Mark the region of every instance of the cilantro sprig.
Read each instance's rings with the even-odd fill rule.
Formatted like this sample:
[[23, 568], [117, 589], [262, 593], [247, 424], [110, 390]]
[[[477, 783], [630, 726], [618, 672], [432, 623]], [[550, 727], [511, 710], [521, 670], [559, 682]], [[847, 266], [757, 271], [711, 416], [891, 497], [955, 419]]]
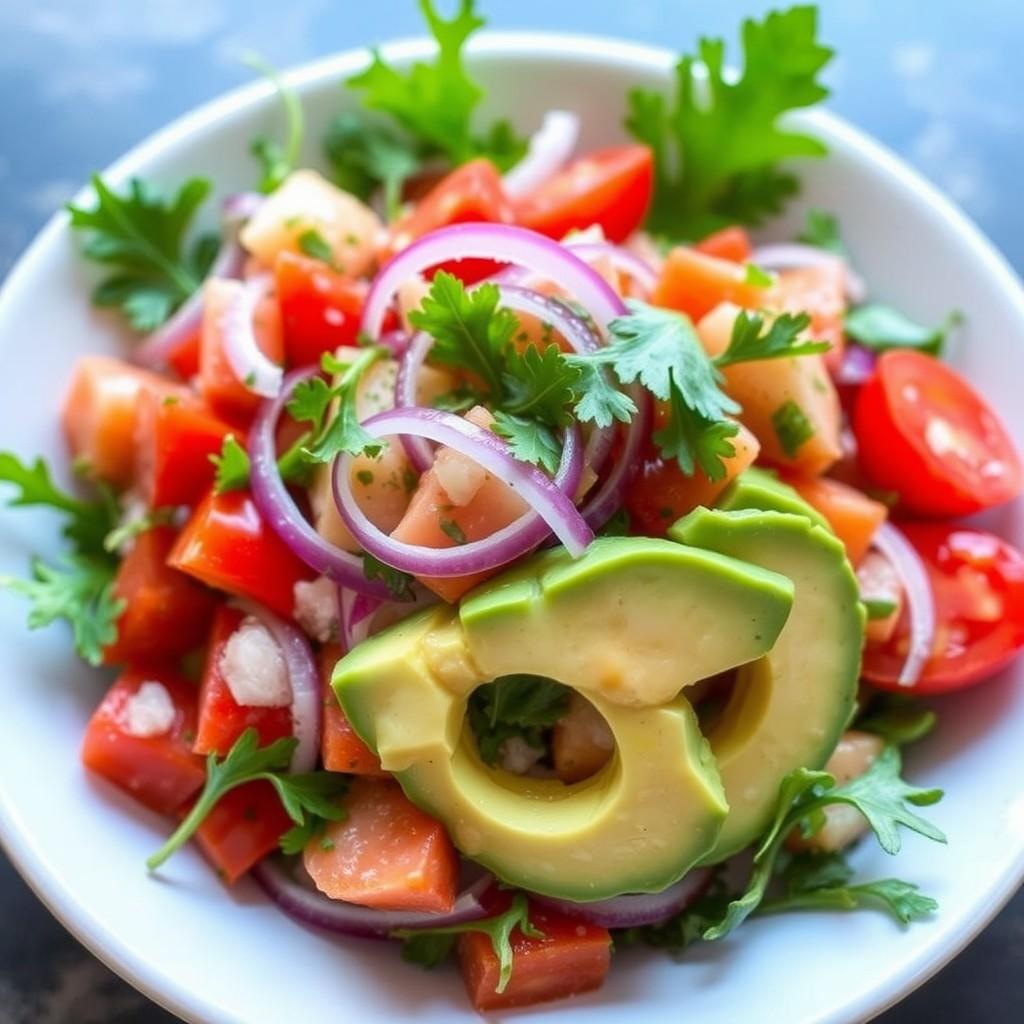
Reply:
[[489, 938], [499, 963], [499, 978], [495, 991], [499, 994], [505, 991], [512, 976], [513, 966], [512, 932], [518, 928], [524, 936], [543, 939], [544, 933], [529, 923], [529, 908], [526, 895], [518, 891], [507, 910], [490, 918], [456, 925], [412, 930], [396, 930], [392, 936], [403, 940], [401, 955], [408, 962], [430, 969], [439, 965], [448, 958], [459, 935], [471, 932], [482, 933]]
[[651, 146], [655, 161], [655, 193], [646, 226], [657, 235], [676, 240], [696, 239], [731, 223], [756, 224], [780, 210], [784, 201], [796, 193], [799, 184], [792, 173], [780, 169], [780, 162], [796, 157], [821, 157], [827, 149], [818, 139], [779, 126], [779, 117], [791, 110], [816, 104], [829, 94], [817, 77], [833, 54], [817, 40], [817, 9], [812, 6], [796, 6], [784, 11], [769, 12], [761, 21], [746, 19], [742, 29], [743, 64], [735, 79], [726, 72], [724, 39], [700, 38], [695, 54], [682, 55], [676, 67], [676, 89], [671, 105], [661, 93], [640, 89], [631, 91], [626, 127], [638, 141]]
[[216, 235], [202, 234], [188, 247], [186, 240], [198, 210], [210, 192], [210, 183], [204, 178], [189, 178], [173, 197], [165, 200], [148, 182], [133, 178], [125, 195], [115, 194], [97, 174], [92, 179], [97, 204], [91, 209], [68, 204], [71, 227], [87, 234], [82, 250], [86, 258], [115, 269], [93, 290], [92, 301], [97, 306], [119, 308], [136, 330], [147, 332], [157, 329], [199, 287], [215, 257], [220, 242]]
[[164, 846], [146, 861], [147, 868], [152, 871], [157, 869], [192, 837], [221, 798], [233, 789], [250, 782], [262, 780], [273, 786], [285, 811], [294, 824], [281, 838], [280, 845], [284, 853], [298, 853], [325, 822], [345, 820], [346, 811], [338, 802], [349, 786], [347, 776], [331, 772], [313, 772], [302, 774], [285, 774], [298, 741], [293, 737], [282, 738], [264, 747], [259, 747], [259, 733], [250, 726], [241, 735], [223, 759], [212, 753], [208, 755], [206, 783], [194, 805]]
[[258, 187], [260, 192], [270, 193], [277, 189], [284, 180], [297, 166], [305, 130], [304, 111], [300, 100], [293, 90], [287, 87], [274, 67], [258, 54], [249, 52], [243, 55], [243, 63], [266, 78], [279, 98], [284, 112], [285, 124], [285, 139], [283, 145], [266, 136], [258, 136], [250, 142], [250, 152], [260, 165], [261, 175]]
[[481, 758], [486, 764], [493, 765], [499, 761], [502, 745], [508, 738], [521, 737], [529, 746], [539, 749], [544, 747], [546, 732], [568, 711], [569, 691], [564, 685], [543, 677], [523, 674], [500, 677], [488, 685], [480, 687], [472, 694], [468, 707], [468, 721], [474, 733]]

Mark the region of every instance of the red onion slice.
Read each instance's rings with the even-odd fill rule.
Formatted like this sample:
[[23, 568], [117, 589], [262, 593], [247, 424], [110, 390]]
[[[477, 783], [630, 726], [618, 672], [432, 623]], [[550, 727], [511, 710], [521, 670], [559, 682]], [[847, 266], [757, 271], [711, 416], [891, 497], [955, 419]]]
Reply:
[[[434, 340], [428, 333], [420, 331], [416, 334], [400, 359], [395, 386], [395, 407], [400, 408], [412, 408], [417, 406], [417, 382], [424, 363]], [[403, 435], [400, 439], [407, 456], [414, 469], [420, 473], [427, 472], [434, 460], [433, 448], [427, 440], [419, 436]]]
[[835, 383], [841, 387], [860, 387], [872, 376], [877, 360], [876, 354], [869, 349], [850, 341], [844, 346], [842, 362], [834, 375]]
[[898, 686], [913, 687], [917, 682], [925, 665], [932, 655], [936, 629], [936, 617], [934, 597], [927, 571], [919, 555], [901, 531], [891, 523], [886, 522], [879, 527], [874, 536], [872, 544], [890, 563], [897, 574], [904, 591], [910, 623], [910, 631], [908, 655], [898, 679]]
[[395, 930], [437, 927], [461, 924], [487, 917], [489, 913], [480, 900], [494, 883], [490, 875], [483, 875], [459, 894], [451, 911], [442, 914], [418, 912], [384, 911], [330, 899], [318, 891], [302, 884], [278, 858], [266, 858], [253, 868], [252, 876], [274, 903], [290, 916], [303, 923], [335, 933], [354, 937], [388, 939]]
[[649, 295], [654, 291], [658, 276], [653, 267], [640, 256], [623, 247], [608, 243], [568, 240], [563, 244], [588, 264], [601, 260], [606, 260], [618, 271], [630, 277]]
[[339, 590], [340, 624], [341, 639], [346, 652], [351, 651], [367, 638], [372, 615], [386, 602], [356, 592], [342, 586]]
[[528, 151], [524, 158], [504, 175], [503, 181], [506, 194], [514, 198], [525, 195], [552, 177], [571, 156], [579, 137], [580, 119], [575, 113], [562, 110], [552, 110], [545, 114], [540, 129], [530, 138]]
[[351, 456], [343, 453], [334, 463], [334, 492], [340, 515], [360, 545], [382, 562], [418, 576], [456, 577], [503, 566], [535, 548], [552, 531], [574, 556], [581, 555], [594, 536], [569, 497], [577, 490], [582, 472], [582, 455], [578, 427], [566, 429], [561, 465], [553, 482], [536, 467], [514, 458], [508, 445], [493, 433], [451, 413], [418, 407], [380, 412], [361, 425], [374, 438], [412, 432], [449, 447], [482, 465], [489, 472], [517, 492], [533, 509], [487, 538], [448, 548], [427, 548], [398, 541], [378, 529], [359, 508], [348, 482]]
[[256, 619], [271, 633], [281, 652], [288, 672], [291, 691], [291, 713], [293, 734], [297, 742], [289, 767], [291, 773], [304, 773], [314, 770], [319, 756], [322, 706], [319, 676], [313, 653], [307, 638], [300, 630], [257, 603], [236, 597], [232, 603], [247, 615]]
[[757, 247], [751, 255], [751, 262], [762, 269], [770, 271], [780, 271], [798, 269], [836, 262], [840, 263], [844, 272], [845, 290], [848, 298], [855, 303], [862, 302], [866, 295], [866, 287], [862, 278], [855, 273], [844, 258], [836, 254], [817, 247], [801, 243], [776, 243]]
[[264, 354], [257, 341], [254, 326], [254, 317], [258, 304], [270, 292], [271, 282], [269, 275], [261, 275], [245, 282], [224, 311], [222, 325], [225, 356], [234, 374], [247, 390], [266, 398], [274, 398], [280, 391], [283, 378], [283, 369]]
[[391, 595], [384, 583], [366, 580], [361, 558], [329, 543], [308, 523], [290, 495], [278, 471], [275, 438], [276, 426], [281, 413], [297, 384], [317, 374], [315, 367], [294, 371], [285, 378], [280, 393], [275, 399], [262, 403], [253, 422], [249, 437], [250, 471], [252, 494], [261, 515], [284, 542], [300, 559], [319, 573], [355, 591], [385, 600]]
[[686, 908], [708, 888], [713, 876], [712, 869], [693, 869], [662, 892], [653, 894], [628, 894], [597, 902], [581, 903], [534, 894], [532, 898], [541, 903], [598, 926], [615, 929], [661, 924]]
[[446, 227], [422, 236], [393, 258], [378, 274], [370, 290], [361, 321], [361, 331], [374, 339], [380, 335], [385, 315], [401, 284], [409, 278], [441, 263], [469, 258], [480, 258], [506, 262], [521, 266], [542, 276], [576, 299], [591, 315], [600, 329], [605, 330], [609, 321], [628, 312], [623, 301], [599, 274], [562, 245], [533, 231], [511, 225], [469, 223]]

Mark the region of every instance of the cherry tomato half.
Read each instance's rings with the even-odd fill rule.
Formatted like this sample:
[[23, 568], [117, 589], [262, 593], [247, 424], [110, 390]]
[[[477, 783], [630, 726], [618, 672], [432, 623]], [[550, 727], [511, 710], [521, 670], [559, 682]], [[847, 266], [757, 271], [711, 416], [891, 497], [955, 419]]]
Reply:
[[880, 356], [874, 373], [861, 390], [854, 409], [854, 426], [861, 466], [877, 486], [897, 492], [904, 508], [918, 515], [930, 517], [957, 517], [1003, 503], [1020, 494], [1024, 476], [1015, 446], [994, 411], [957, 372], [932, 357], [914, 351], [891, 351]]
[[1024, 555], [999, 537], [981, 530], [943, 524], [917, 523], [901, 525], [904, 533], [923, 560], [931, 582], [936, 608], [936, 635], [933, 654], [914, 688], [900, 687], [897, 680], [906, 658], [910, 621], [905, 607], [889, 641], [866, 647], [862, 672], [865, 679], [884, 689], [928, 695], [960, 689], [985, 680], [1007, 664], [1024, 645]]
[[653, 189], [653, 159], [651, 151], [646, 146], [629, 145], [602, 150], [579, 158], [516, 203], [516, 219], [519, 224], [558, 240], [574, 229], [584, 229], [595, 224], [600, 226], [609, 240], [616, 243], [622, 242], [641, 225], [649, 207]]

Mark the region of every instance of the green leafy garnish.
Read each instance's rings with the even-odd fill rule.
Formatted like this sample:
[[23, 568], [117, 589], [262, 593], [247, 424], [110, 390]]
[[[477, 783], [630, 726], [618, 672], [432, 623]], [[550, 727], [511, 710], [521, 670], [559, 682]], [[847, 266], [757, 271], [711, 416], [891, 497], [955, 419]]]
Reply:
[[368, 552], [363, 552], [362, 557], [364, 577], [369, 581], [380, 581], [386, 586], [395, 600], [404, 601], [411, 600], [413, 596], [411, 586], [414, 579], [411, 575], [387, 565], [376, 558]]
[[297, 243], [303, 253], [313, 259], [319, 260], [333, 269], [337, 269], [335, 263], [333, 251], [330, 245], [319, 231], [315, 229], [307, 229], [298, 236]]
[[805, 227], [803, 231], [798, 237], [798, 241], [836, 254], [845, 257], [848, 253], [842, 241], [838, 219], [834, 214], [818, 209], [808, 209], [806, 216]]
[[865, 818], [884, 852], [895, 855], [901, 847], [900, 826], [935, 841], [945, 842], [945, 837], [939, 829], [910, 809], [936, 803], [942, 796], [942, 790], [914, 788], [900, 777], [901, 759], [897, 748], [889, 746], [873, 763], [865, 774], [841, 786], [837, 786], [834, 777], [827, 772], [799, 769], [786, 776], [781, 784], [778, 808], [774, 821], [754, 855], [754, 866], [745, 891], [732, 901], [722, 919], [704, 932], [704, 939], [711, 940], [723, 938], [741, 924], [763, 901], [786, 837], [797, 827], [805, 838], [814, 835], [825, 823], [824, 807], [844, 804], [856, 808]]
[[173, 507], [159, 507], [128, 521], [121, 523], [112, 529], [104, 539], [104, 548], [109, 552], [117, 553], [128, 542], [156, 527], [173, 524], [178, 510]]
[[466, 544], [468, 540], [464, 532], [457, 522], [449, 519], [441, 518], [439, 521], [439, 526], [443, 533], [455, 544], [460, 546]]
[[96, 174], [91, 178], [98, 202], [90, 209], [68, 204], [71, 228], [89, 233], [81, 251], [89, 259], [117, 269], [94, 289], [91, 299], [95, 305], [120, 308], [135, 329], [146, 332], [154, 331], [198, 288], [215, 257], [218, 243], [215, 236], [201, 235], [190, 248], [186, 248], [186, 237], [199, 207], [210, 192], [210, 183], [204, 178], [190, 178], [170, 201], [165, 201], [148, 182], [132, 178], [127, 194], [119, 197]]
[[507, 440], [515, 458], [539, 465], [553, 475], [557, 470], [561, 459], [562, 445], [551, 429], [544, 423], [532, 418], [509, 414], [502, 410], [496, 410], [494, 414], [493, 432]]
[[781, 314], [774, 319], [764, 331], [764, 316], [742, 310], [737, 316], [732, 329], [729, 345], [714, 361], [719, 368], [742, 362], [795, 357], [826, 352], [830, 347], [829, 342], [810, 342], [798, 343], [800, 336], [811, 323], [807, 314]]
[[631, 516], [624, 505], [617, 510], [605, 524], [596, 532], [596, 536], [609, 537], [629, 536], [631, 529]]
[[790, 398], [776, 409], [771, 418], [772, 426], [780, 445], [787, 457], [794, 458], [803, 445], [814, 436], [815, 430], [801, 407]]
[[272, 785], [294, 826], [282, 836], [281, 847], [286, 852], [298, 852], [320, 827], [313, 822], [344, 820], [346, 813], [338, 801], [348, 788], [348, 778], [338, 773], [318, 772], [288, 775], [287, 770], [298, 741], [293, 737], [282, 738], [264, 747], [259, 747], [259, 733], [250, 726], [241, 735], [222, 760], [214, 753], [208, 754], [206, 783], [197, 801], [164, 846], [146, 861], [149, 870], [156, 870], [190, 839], [222, 797], [235, 788], [252, 781], [263, 780]]
[[904, 694], [879, 694], [875, 696], [865, 711], [855, 722], [855, 728], [879, 735], [890, 745], [899, 746], [918, 741], [931, 733], [937, 722], [936, 712]]
[[[437, 14], [432, 0], [420, 0], [420, 8], [438, 45], [438, 53], [433, 62], [415, 62], [408, 72], [401, 72], [385, 62], [379, 51], [373, 50], [371, 67], [347, 80], [348, 87], [362, 92], [362, 101], [365, 108], [391, 115], [415, 143], [419, 156], [441, 155], [457, 165], [480, 155], [491, 159], [500, 170], [507, 170], [526, 153], [526, 141], [515, 135], [507, 121], [496, 122], [482, 137], [472, 132], [472, 115], [484, 94], [467, 73], [461, 58], [465, 41], [486, 22], [476, 14], [474, 0], [460, 0], [458, 10], [450, 21]], [[380, 170], [379, 149], [373, 162], [363, 160], [362, 167], [366, 173]], [[386, 157], [393, 181], [396, 176], [395, 150], [393, 146]], [[408, 156], [398, 157], [408, 163]]]
[[564, 685], [543, 677], [524, 674], [501, 677], [487, 685], [479, 687], [471, 696], [468, 707], [469, 722], [476, 738], [481, 757], [489, 766], [498, 762], [502, 743], [512, 737], [520, 737], [531, 747], [543, 750], [547, 730], [566, 714], [568, 709], [569, 691]]
[[772, 275], [753, 263], [748, 263], [745, 267], [745, 283], [754, 287], [761, 288], [768, 288], [772, 286], [775, 280]]
[[545, 934], [529, 923], [529, 909], [526, 895], [520, 892], [515, 894], [507, 910], [491, 918], [450, 926], [412, 930], [396, 930], [392, 936], [403, 940], [401, 955], [404, 960], [429, 969], [438, 966], [450, 955], [457, 937], [468, 932], [479, 932], [488, 936], [499, 963], [499, 979], [495, 991], [500, 994], [505, 990], [511, 978], [513, 967], [512, 933], [517, 927], [526, 937], [543, 938]]
[[860, 344], [876, 352], [882, 352], [894, 349], [913, 349], [937, 356], [941, 354], [948, 334], [951, 330], [962, 322], [962, 314], [955, 311], [949, 314], [943, 323], [933, 328], [919, 324], [892, 307], [883, 304], [873, 303], [854, 308], [846, 314], [844, 327], [847, 335]]
[[246, 488], [249, 482], [250, 472], [250, 461], [246, 451], [231, 433], [224, 437], [220, 454], [210, 454], [210, 461], [215, 465], [215, 477], [214, 490], [217, 495]]
[[286, 127], [286, 137], [283, 145], [263, 136], [253, 139], [250, 145], [250, 152], [260, 164], [262, 173], [258, 189], [265, 194], [277, 189], [288, 175], [297, 167], [304, 134], [304, 116], [301, 102], [295, 92], [286, 86], [277, 71], [258, 54], [250, 53], [243, 56], [243, 63], [264, 76], [273, 87], [281, 101], [284, 110]]
[[809, 136], [779, 127], [779, 118], [790, 110], [813, 105], [829, 95], [817, 76], [833, 54], [817, 40], [817, 8], [799, 5], [785, 11], [768, 13], [762, 21], [747, 19], [742, 28], [743, 65], [736, 79], [726, 73], [724, 40], [700, 38], [695, 55], [683, 55], [676, 66], [676, 92], [671, 106], [660, 93], [637, 88], [630, 93], [626, 128], [639, 141], [652, 147], [655, 161], [655, 194], [646, 225], [653, 233], [670, 239], [693, 240], [732, 223], [758, 225], [767, 215], [777, 213], [799, 187], [794, 174], [780, 169], [779, 163], [797, 157], [819, 157], [827, 153], [824, 144]]
[[891, 599], [883, 598], [875, 598], [865, 597], [861, 602], [865, 609], [868, 620], [880, 620], [889, 618], [896, 610], [898, 606], [897, 602]]

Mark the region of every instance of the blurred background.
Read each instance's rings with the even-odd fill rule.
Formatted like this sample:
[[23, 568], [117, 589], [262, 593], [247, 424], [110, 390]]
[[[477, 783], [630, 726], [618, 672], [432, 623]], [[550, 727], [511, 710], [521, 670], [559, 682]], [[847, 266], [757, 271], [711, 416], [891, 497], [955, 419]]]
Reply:
[[[244, 50], [255, 50], [280, 69], [331, 52], [421, 32], [415, 0], [286, 0], [0, 0], [0, 277], [14, 262], [44, 221], [81, 186], [86, 177], [180, 113], [252, 77], [238, 59]], [[1019, 0], [941, 0], [928, 4], [906, 0], [822, 0], [823, 38], [839, 51], [827, 77], [835, 93], [827, 105], [888, 144], [943, 189], [975, 219], [1020, 272], [1024, 266], [1024, 205], [1019, 196], [1024, 170], [1024, 61], [1024, 4]], [[109, 973], [52, 919], [0, 855], [0, 1024], [157, 1024], [171, 1019]], [[774, 6], [761, 0], [480, 0], [492, 28], [588, 32], [683, 49], [699, 34], [724, 35], [732, 46], [740, 18]], [[1019, 895], [988, 930], [942, 974], [882, 1019], [886, 1024], [937, 1021], [1011, 1022], [1024, 1015], [1024, 896]]]

